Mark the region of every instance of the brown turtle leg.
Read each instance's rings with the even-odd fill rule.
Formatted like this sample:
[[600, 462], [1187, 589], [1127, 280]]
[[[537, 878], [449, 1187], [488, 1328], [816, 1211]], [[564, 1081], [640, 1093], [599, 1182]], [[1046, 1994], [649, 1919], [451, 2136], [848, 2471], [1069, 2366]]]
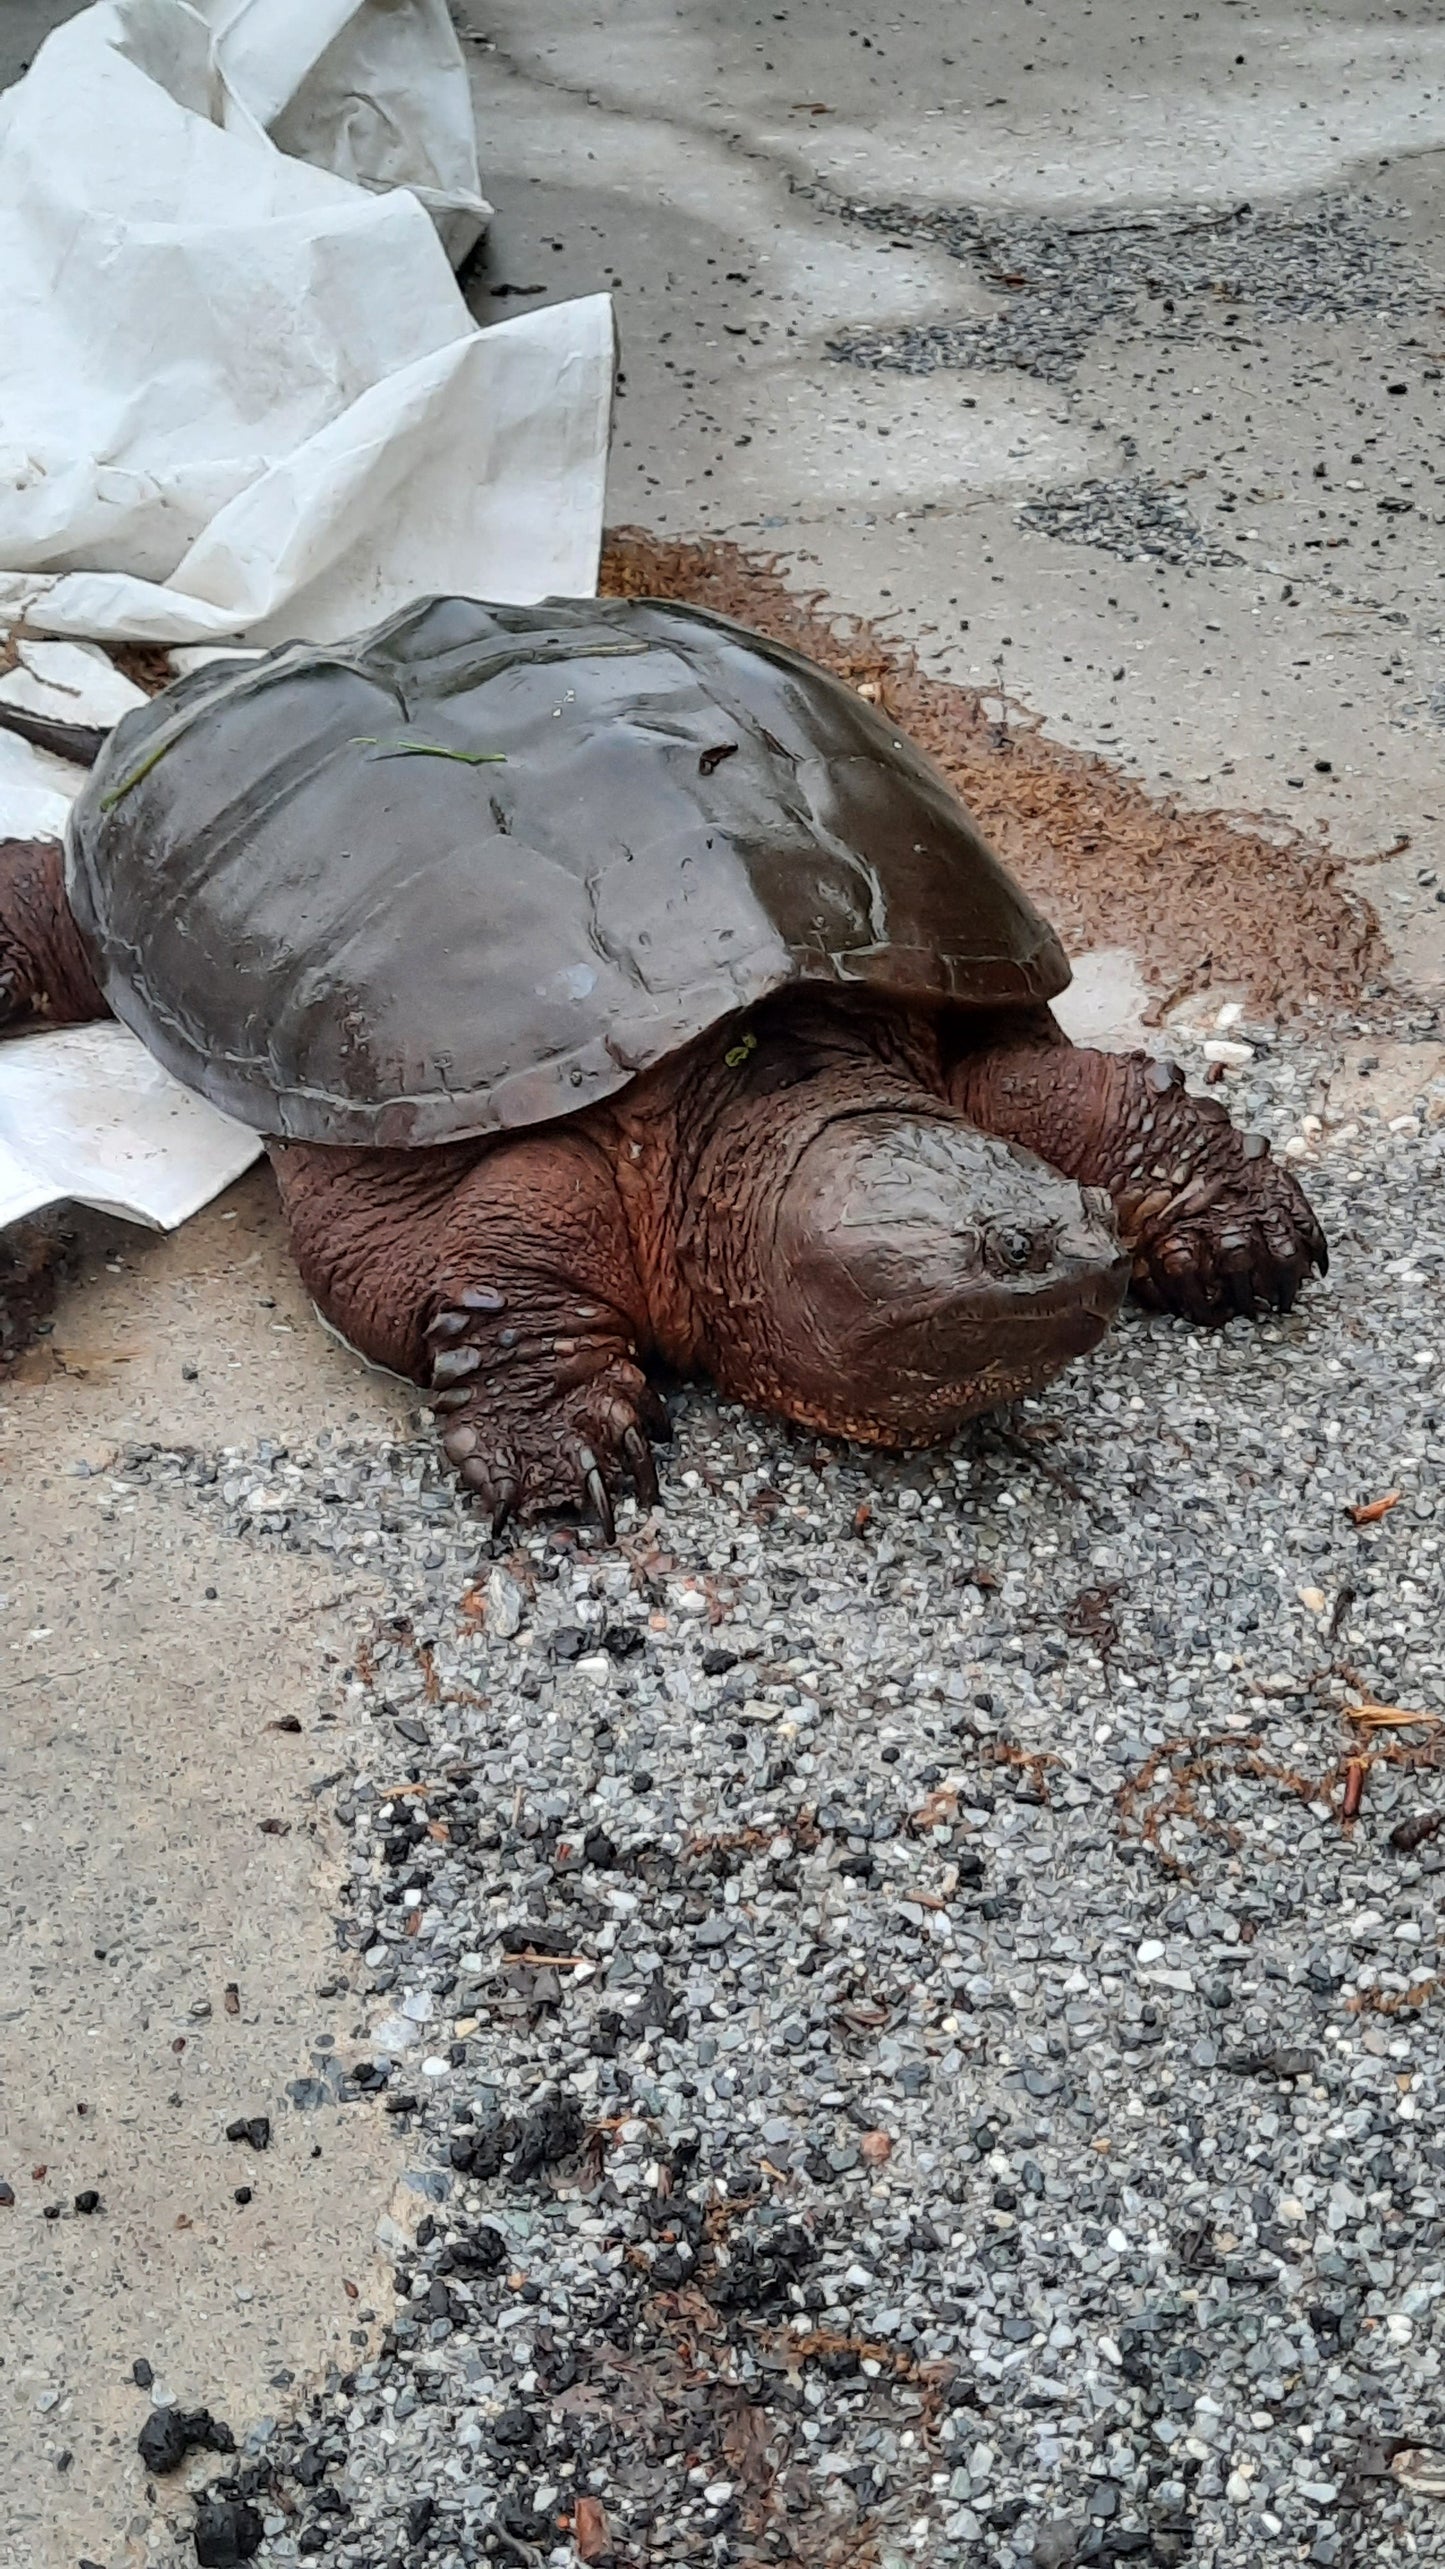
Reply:
[[499, 1527], [506, 1517], [574, 1503], [591, 1507], [612, 1539], [612, 1495], [630, 1481], [645, 1504], [658, 1496], [650, 1437], [668, 1433], [668, 1418], [638, 1363], [648, 1341], [647, 1311], [610, 1165], [602, 1151], [574, 1130], [556, 1129], [479, 1150], [477, 1144], [405, 1151], [274, 1145], [272, 1157], [301, 1275], [324, 1315], [361, 1354], [428, 1387], [448, 1457]]
[[1328, 1270], [1328, 1250], [1321, 1229], [1294, 1175], [1272, 1159], [1266, 1139], [1234, 1128], [1219, 1101], [1190, 1094], [1178, 1065], [1139, 1054], [1113, 1055], [1032, 1038], [1015, 1045], [1002, 1042], [959, 1058], [949, 1075], [948, 1094], [982, 1128], [1024, 1145], [1081, 1183], [1103, 1186], [1112, 1196], [1138, 1299], [1209, 1326], [1271, 1308], [1289, 1309], [1311, 1269]]
[[84, 1023], [108, 1014], [64, 895], [62, 849], [56, 840], [0, 840], [0, 1026], [34, 1014], [50, 1025]]

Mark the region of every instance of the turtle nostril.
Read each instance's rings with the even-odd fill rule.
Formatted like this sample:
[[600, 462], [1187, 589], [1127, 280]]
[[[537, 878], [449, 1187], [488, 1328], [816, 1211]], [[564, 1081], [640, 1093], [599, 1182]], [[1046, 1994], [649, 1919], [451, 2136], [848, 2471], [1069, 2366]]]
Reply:
[[1018, 1272], [1029, 1266], [1034, 1244], [1029, 1234], [1016, 1228], [1009, 1227], [997, 1230], [991, 1234], [991, 1246], [1000, 1266], [1010, 1272]]

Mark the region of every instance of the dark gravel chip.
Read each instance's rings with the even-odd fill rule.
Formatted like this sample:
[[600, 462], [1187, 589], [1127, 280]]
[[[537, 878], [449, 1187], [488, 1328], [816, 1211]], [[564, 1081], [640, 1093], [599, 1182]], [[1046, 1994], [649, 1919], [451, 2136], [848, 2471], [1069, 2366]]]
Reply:
[[531, 1952], [551, 1956], [571, 1954], [575, 1949], [574, 1933], [533, 1920], [524, 1920], [501, 1929], [499, 1938], [503, 1951], [508, 1954]]
[[96, 2188], [86, 2188], [77, 2193], [74, 2198], [74, 2208], [77, 2213], [83, 2215], [92, 2215], [101, 2208], [101, 2196]]
[[1221, 2055], [1221, 2066], [1236, 2075], [1256, 2077], [1311, 2078], [1316, 2074], [1319, 2065], [1316, 2053], [1300, 2047], [1284, 2046], [1255, 2048], [1233, 2047]]
[[537, 2439], [540, 2430], [538, 2421], [532, 2413], [518, 2406], [500, 2413], [491, 2423], [490, 2433], [493, 2443], [501, 2450], [516, 2450], [530, 2445]]
[[271, 2139], [271, 2125], [268, 2116], [238, 2117], [226, 2126], [225, 2136], [228, 2141], [245, 2143], [258, 2152], [267, 2150]]
[[817, 2241], [798, 2225], [785, 2224], [755, 2238], [742, 2237], [735, 2243], [730, 2264], [711, 2286], [711, 2298], [720, 2310], [766, 2311], [785, 2303], [791, 2289], [817, 2262], [822, 2252]]
[[582, 2111], [572, 2096], [557, 2096], [547, 2100], [523, 2122], [509, 2170], [512, 2182], [525, 2182], [546, 2168], [566, 2160], [579, 2148], [584, 2128]]
[[459, 2238], [449, 2243], [449, 2254], [455, 2271], [463, 2275], [490, 2274], [498, 2272], [507, 2259], [507, 2242], [502, 2233], [485, 2223], [472, 2236]]
[[464, 2130], [453, 2134], [449, 2146], [450, 2163], [456, 2170], [485, 2182], [498, 2176], [514, 2137], [514, 2127], [503, 2118], [493, 2115], [469, 2132]]
[[228, 2455], [236, 2450], [236, 2440], [232, 2429], [203, 2408], [189, 2413], [172, 2406], [153, 2410], [138, 2434], [137, 2449], [148, 2472], [162, 2475], [177, 2469], [192, 2450], [205, 2449]]
[[201, 2503], [192, 2533], [199, 2569], [236, 2569], [236, 2564], [249, 2560], [258, 2552], [263, 2536], [263, 2521], [255, 2507], [245, 2500], [206, 2500]]

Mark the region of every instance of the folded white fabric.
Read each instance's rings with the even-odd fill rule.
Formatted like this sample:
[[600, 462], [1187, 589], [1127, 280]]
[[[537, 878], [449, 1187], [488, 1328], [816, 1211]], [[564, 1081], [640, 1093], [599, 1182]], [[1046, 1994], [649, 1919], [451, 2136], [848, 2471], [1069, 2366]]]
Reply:
[[455, 248], [484, 223], [464, 64], [442, 0], [102, 0], [51, 35], [28, 73], [0, 102], [0, 614], [42, 632], [192, 644], [225, 637], [333, 639], [434, 588], [516, 601], [593, 591], [600, 542], [614, 352], [610, 299], [595, 296], [478, 331], [458, 290], [433, 214]]

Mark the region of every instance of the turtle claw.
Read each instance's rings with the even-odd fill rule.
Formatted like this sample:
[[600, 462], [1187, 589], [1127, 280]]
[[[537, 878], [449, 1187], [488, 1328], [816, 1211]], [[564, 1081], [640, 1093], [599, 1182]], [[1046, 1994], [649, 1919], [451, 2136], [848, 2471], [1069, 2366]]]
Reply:
[[638, 1428], [630, 1427], [625, 1432], [622, 1441], [622, 1450], [630, 1468], [638, 1497], [646, 1508], [656, 1507], [659, 1501], [659, 1486], [651, 1448], [646, 1437]]
[[1133, 1241], [1135, 1291], [1142, 1300], [1205, 1326], [1222, 1326], [1235, 1316], [1258, 1317], [1269, 1311], [1289, 1312], [1312, 1269], [1326, 1274], [1329, 1261], [1324, 1235], [1293, 1174], [1272, 1159], [1256, 1136], [1237, 1136], [1228, 1127], [1219, 1139], [1233, 1148], [1228, 1164], [1222, 1152], [1207, 1181], [1196, 1180], [1144, 1224]]
[[437, 1417], [443, 1451], [498, 1536], [512, 1517], [529, 1517], [553, 1508], [579, 1506], [594, 1517], [605, 1544], [616, 1541], [616, 1496], [630, 1484], [644, 1510], [657, 1506], [660, 1490], [649, 1437], [672, 1432], [666, 1409], [630, 1356], [601, 1345], [585, 1372], [566, 1362], [533, 1383], [511, 1366], [494, 1372], [489, 1359], [487, 1325], [502, 1297], [478, 1290], [453, 1292], [425, 1328], [431, 1405]]
[[650, 1384], [644, 1384], [636, 1402], [638, 1415], [647, 1434], [656, 1441], [671, 1442], [674, 1430], [671, 1417], [661, 1397]]
[[611, 1498], [599, 1469], [594, 1460], [585, 1472], [584, 1494], [596, 1513], [605, 1543], [613, 1544], [616, 1534], [615, 1518]]

